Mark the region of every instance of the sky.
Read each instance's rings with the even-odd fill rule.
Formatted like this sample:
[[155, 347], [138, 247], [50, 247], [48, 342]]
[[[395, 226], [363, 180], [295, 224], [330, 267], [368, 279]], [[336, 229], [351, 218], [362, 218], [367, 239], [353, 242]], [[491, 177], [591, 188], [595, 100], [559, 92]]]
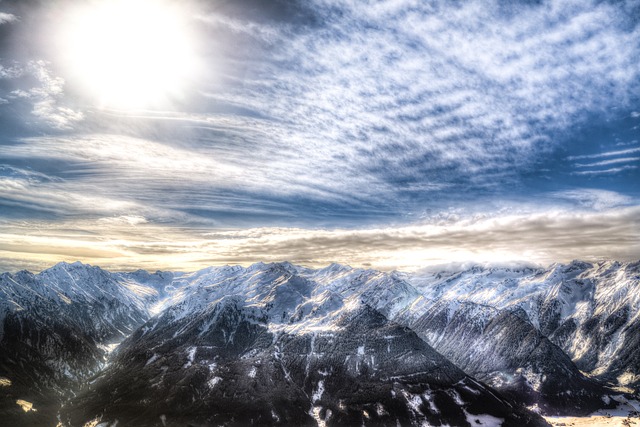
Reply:
[[545, 265], [558, 261], [640, 260], [640, 1], [551, 0], [547, 1], [332, 0], [278, 1], [242, 0], [1, 0], [0, 5], [0, 271], [41, 270], [59, 261], [81, 261], [112, 269], [193, 270], [212, 265], [288, 261], [314, 267], [336, 262], [359, 267], [409, 270], [449, 263], [521, 263]]

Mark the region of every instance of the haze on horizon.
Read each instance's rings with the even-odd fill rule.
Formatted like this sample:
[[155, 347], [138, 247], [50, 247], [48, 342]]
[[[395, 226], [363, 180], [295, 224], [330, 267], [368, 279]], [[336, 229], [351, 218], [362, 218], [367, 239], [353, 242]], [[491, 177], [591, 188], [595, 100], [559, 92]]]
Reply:
[[0, 271], [40, 270], [60, 261], [81, 261], [112, 269], [191, 270], [211, 265], [285, 261], [316, 267], [332, 262], [383, 269], [413, 270], [435, 264], [473, 262], [546, 264], [573, 260], [640, 259], [640, 1], [474, 1], [466, 2], [391, 0], [372, 2], [321, 0], [302, 1], [102, 0], [4, 1], [0, 3]]

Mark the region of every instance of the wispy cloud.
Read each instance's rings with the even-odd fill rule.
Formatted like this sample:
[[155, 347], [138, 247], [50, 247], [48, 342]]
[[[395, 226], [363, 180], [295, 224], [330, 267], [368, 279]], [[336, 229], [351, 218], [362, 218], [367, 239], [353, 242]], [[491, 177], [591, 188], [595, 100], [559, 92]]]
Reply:
[[584, 155], [573, 156], [569, 156], [567, 160], [595, 159], [598, 159], [602, 158], [618, 156], [632, 154], [640, 152], [640, 147], [636, 147], [634, 148], [620, 150], [608, 151], [600, 153]]
[[[100, 196], [109, 199], [122, 201], [122, 207], [145, 206], [143, 215], [150, 215], [149, 211], [162, 212], [162, 219], [174, 214], [174, 220], [184, 220], [183, 212], [197, 210], [219, 217], [233, 213], [242, 215], [287, 217], [301, 209], [311, 218], [316, 216], [305, 205], [321, 204], [337, 206], [344, 211], [369, 205], [373, 199], [382, 197], [391, 198], [395, 197], [392, 187], [371, 178], [368, 174], [352, 175], [347, 171], [340, 173], [323, 156], [306, 159], [297, 158], [292, 151], [290, 156], [272, 146], [263, 145], [245, 133], [237, 143], [231, 143], [236, 137], [234, 128], [242, 129], [244, 120], [220, 117], [219, 121], [209, 117], [206, 123], [200, 123], [196, 117], [180, 119], [214, 128], [219, 127], [219, 134], [226, 136], [226, 144], [189, 145], [179, 147], [147, 139], [98, 134], [28, 138], [3, 149], [2, 157], [8, 162], [19, 162], [28, 159], [41, 159], [67, 165], [64, 171], [58, 171], [68, 178], [59, 182], [29, 183], [30, 187], [3, 195], [8, 200], [33, 199], [41, 203], [42, 192], [53, 194], [47, 201], [52, 202], [59, 193], [62, 200], [71, 194]], [[73, 205], [63, 206], [59, 208], [75, 215]], [[250, 127], [259, 135], [264, 126], [254, 124]], [[168, 188], [174, 192], [171, 198], [165, 197]], [[97, 204], [96, 210], [112, 204]], [[377, 209], [372, 204], [371, 215]]]
[[638, 169], [638, 165], [628, 165], [620, 167], [612, 168], [600, 170], [578, 171], [572, 173], [578, 175], [610, 175], [618, 173], [625, 171]]
[[[640, 91], [640, 31], [621, 4], [603, 2], [551, 1], [507, 7], [500, 1], [455, 3], [436, 1], [384, 0], [373, 5], [352, 1], [315, 0], [305, 5], [317, 18], [313, 25], [264, 20], [200, 11], [195, 19], [234, 40], [246, 36], [252, 41], [208, 57], [212, 70], [224, 62], [224, 81], [199, 81], [206, 105], [200, 113], [121, 113], [121, 120], [131, 120], [112, 133], [143, 135], [150, 128], [190, 129], [170, 139], [149, 137], [150, 145], [105, 134], [103, 144], [93, 133], [86, 144], [82, 135], [57, 140], [36, 138], [26, 143], [35, 147], [30, 155], [68, 156], [76, 162], [91, 160], [83, 179], [108, 194], [113, 191], [107, 179], [118, 173], [121, 181], [131, 183], [127, 196], [148, 202], [157, 187], [140, 183], [178, 181], [201, 201], [210, 195], [233, 190], [250, 191], [254, 208], [262, 200], [267, 211], [284, 212], [272, 200], [307, 200], [329, 212], [339, 205], [364, 212], [385, 211], [406, 212], [454, 195], [499, 191], [508, 183], [517, 184], [521, 176], [538, 168], [545, 155], [561, 144], [561, 136], [596, 114], [607, 119], [615, 109], [631, 109]], [[77, 127], [83, 118], [87, 128], [110, 132], [112, 112], [84, 113], [63, 107], [63, 81], [53, 75], [46, 63], [34, 62], [31, 70], [43, 88], [15, 91], [12, 96], [30, 98], [34, 114], [55, 128]], [[218, 108], [222, 113], [206, 112], [206, 106]], [[225, 203], [220, 197], [210, 204]]]
[[622, 163], [634, 163], [639, 161], [640, 157], [624, 157], [620, 158], [606, 160], [590, 163], [577, 163], [576, 166], [579, 167], [592, 167], [605, 166]]

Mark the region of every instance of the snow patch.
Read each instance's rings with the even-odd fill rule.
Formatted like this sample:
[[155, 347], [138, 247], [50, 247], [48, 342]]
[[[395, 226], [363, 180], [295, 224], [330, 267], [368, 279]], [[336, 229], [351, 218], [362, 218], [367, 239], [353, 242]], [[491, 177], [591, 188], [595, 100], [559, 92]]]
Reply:
[[381, 403], [377, 403], [376, 406], [376, 411], [377, 415], [381, 417], [385, 415], [388, 415], [388, 413], [384, 407]]
[[617, 377], [617, 379], [619, 384], [625, 386], [632, 383], [636, 382], [640, 380], [640, 376], [628, 371]]
[[[311, 406], [313, 407], [309, 410], [309, 414], [316, 420], [318, 427], [326, 427], [326, 420], [320, 417], [320, 412], [322, 408], [321, 406]], [[317, 388], [312, 395], [311, 400], [312, 405], [319, 401], [321, 399], [324, 392], [324, 381], [320, 380], [317, 385]], [[329, 414], [327, 414], [328, 419]]]
[[420, 395], [416, 395], [408, 392], [405, 390], [401, 390], [402, 393], [409, 406], [413, 411], [413, 412], [417, 414], [423, 415], [423, 414], [420, 409], [420, 407], [423, 403], [421, 398]]
[[155, 353], [146, 361], [145, 366], [147, 366], [154, 362], [155, 361], [159, 358], [159, 355]]
[[318, 427], [326, 427], [326, 421], [321, 418], [320, 416], [320, 412], [322, 408], [322, 407], [318, 406], [314, 406], [310, 411], [309, 414], [316, 420]]
[[29, 411], [37, 412], [37, 410], [33, 407], [33, 403], [26, 401], [27, 400], [18, 399], [16, 402], [17, 405], [21, 407], [21, 409], [25, 412], [31, 412]]
[[314, 403], [320, 400], [321, 399], [325, 389], [324, 386], [324, 380], [320, 380], [318, 383], [316, 391], [313, 393], [312, 398], [312, 403]]
[[194, 361], [197, 348], [198, 347], [192, 346], [194, 347], [189, 347], [187, 350], [187, 361], [183, 367], [183, 369], [185, 369], [191, 367]]
[[214, 388], [216, 385], [222, 381], [222, 378], [217, 376], [216, 376], [212, 378], [207, 383], [210, 388]]
[[501, 418], [499, 418], [486, 414], [477, 415], [468, 413], [467, 411], [463, 409], [463, 413], [464, 412], [467, 419], [467, 422], [473, 426], [499, 427], [501, 427], [505, 420]]

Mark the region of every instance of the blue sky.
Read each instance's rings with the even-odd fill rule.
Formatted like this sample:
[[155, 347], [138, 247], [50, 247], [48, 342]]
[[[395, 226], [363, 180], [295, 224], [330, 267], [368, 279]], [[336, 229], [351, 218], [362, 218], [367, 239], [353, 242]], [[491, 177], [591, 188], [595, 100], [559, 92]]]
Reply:
[[383, 268], [415, 269], [433, 263], [517, 261], [545, 263], [575, 259], [639, 259], [640, 211], [640, 1], [457, 2], [393, 0], [375, 2], [316, 0], [302, 2], [134, 0], [107, 7], [100, 1], [4, 1], [0, 8], [0, 270], [40, 269], [56, 261], [78, 259], [113, 268], [192, 269], [207, 265], [286, 260], [317, 266], [332, 261]]

